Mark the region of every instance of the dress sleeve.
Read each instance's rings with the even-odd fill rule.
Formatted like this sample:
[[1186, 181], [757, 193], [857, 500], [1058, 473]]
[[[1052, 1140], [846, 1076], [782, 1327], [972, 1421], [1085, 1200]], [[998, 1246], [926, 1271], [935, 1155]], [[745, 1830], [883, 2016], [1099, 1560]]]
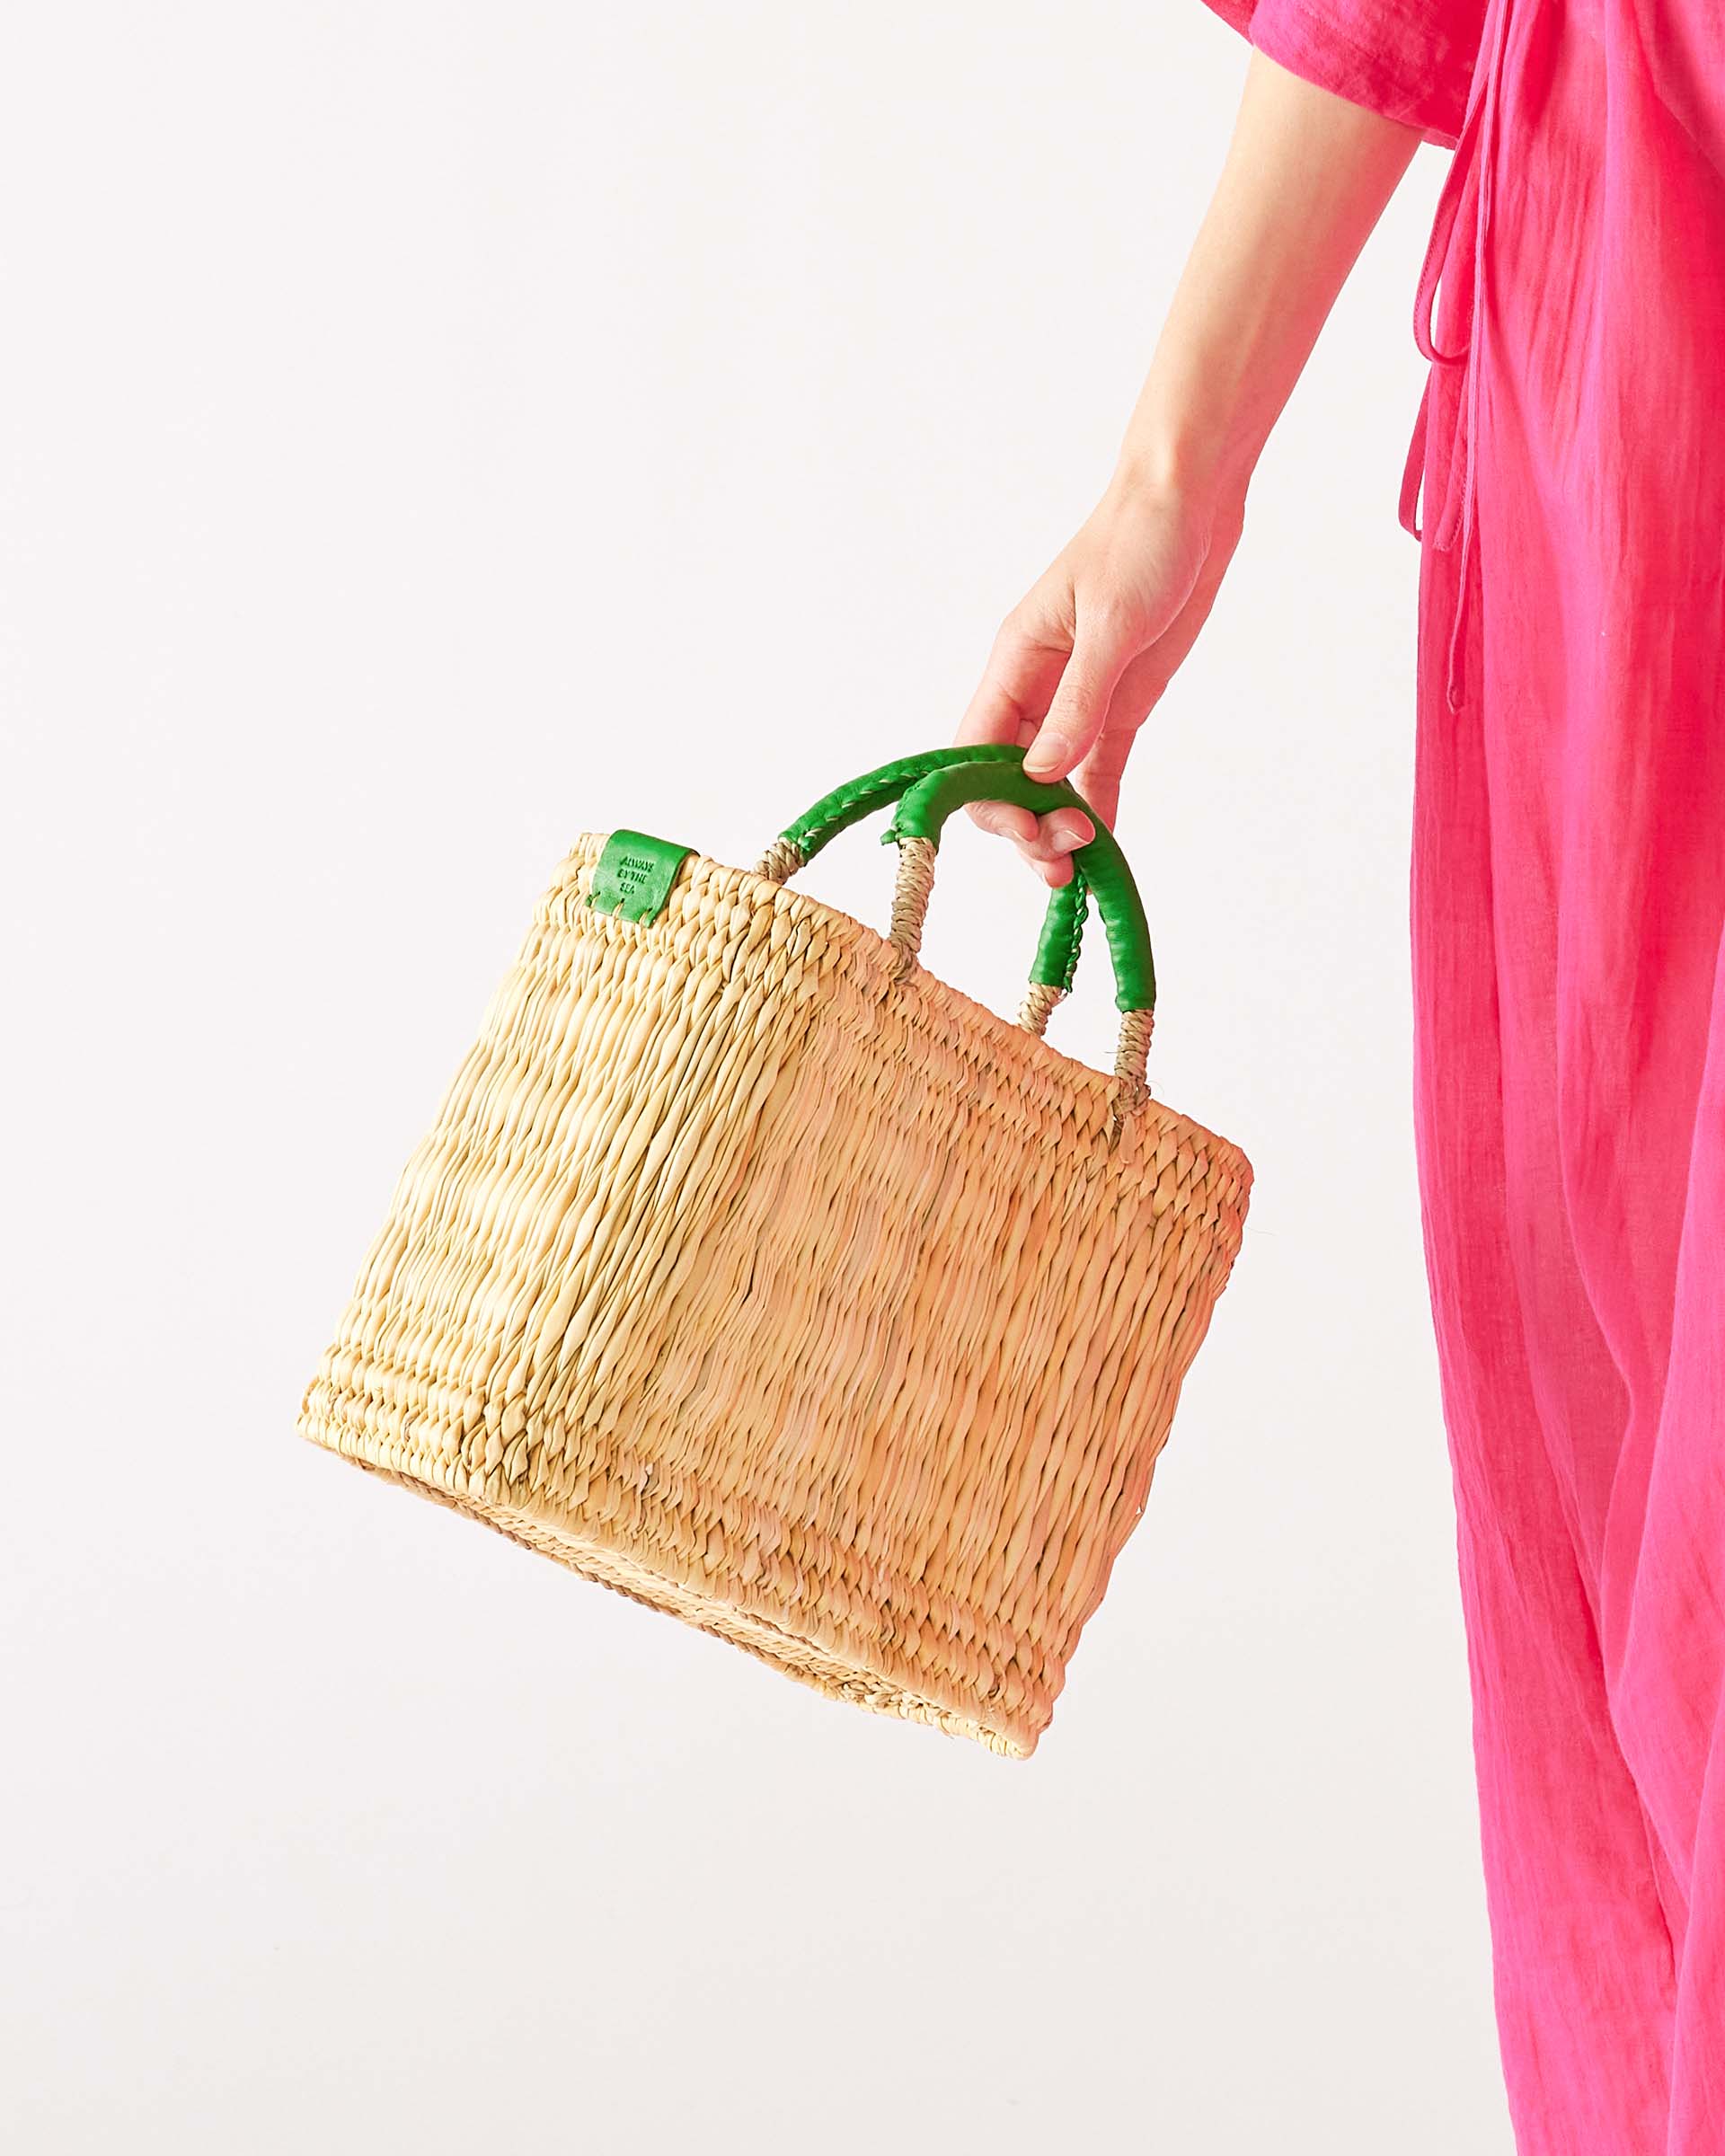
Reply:
[[1486, 0], [1207, 0], [1213, 10], [1270, 58], [1303, 78], [1384, 117], [1420, 128], [1429, 140], [1454, 146], [1460, 133]]

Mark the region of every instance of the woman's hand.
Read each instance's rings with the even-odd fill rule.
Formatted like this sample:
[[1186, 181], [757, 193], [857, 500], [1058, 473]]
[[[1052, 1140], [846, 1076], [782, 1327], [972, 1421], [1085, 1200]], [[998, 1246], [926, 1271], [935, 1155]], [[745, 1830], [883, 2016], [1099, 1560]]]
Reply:
[[[958, 743], [1016, 743], [1027, 748], [1024, 767], [1030, 777], [1050, 780], [1067, 776], [1108, 825], [1114, 821], [1122, 774], [1135, 736], [1191, 647], [1210, 610], [1240, 534], [1243, 504], [1208, 493], [1136, 482], [1122, 472], [1076, 535], [1005, 619], [958, 734]], [[1075, 808], [1043, 815], [1004, 802], [979, 802], [969, 812], [984, 828], [1013, 840], [1051, 887], [1070, 879], [1070, 853], [1094, 835], [1090, 820]]]
[[[1306, 82], [1255, 50], [1224, 171], [1177, 287], [1122, 448], [1117, 476], [1083, 528], [1004, 622], [957, 740], [1023, 744], [1031, 777], [1073, 777], [1079, 792], [1111, 824], [1130, 743], [1201, 630], [1239, 537], [1249, 476], [1349, 269], [1421, 139], [1417, 129], [1384, 119]], [[1057, 810], [1044, 817], [1002, 803], [977, 803], [971, 812], [985, 827], [1013, 838], [1051, 886], [1070, 880], [1069, 853], [1092, 835], [1079, 811]]]

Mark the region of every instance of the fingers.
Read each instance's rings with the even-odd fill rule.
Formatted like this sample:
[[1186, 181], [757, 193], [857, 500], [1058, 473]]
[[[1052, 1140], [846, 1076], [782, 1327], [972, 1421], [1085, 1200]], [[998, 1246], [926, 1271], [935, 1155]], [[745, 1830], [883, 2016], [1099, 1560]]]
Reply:
[[1068, 656], [1068, 642], [1045, 640], [1021, 625], [1016, 616], [1010, 616], [998, 632], [981, 681], [964, 714], [954, 738], [958, 747], [986, 743], [1029, 743], [1057, 688]]
[[1204, 619], [1232, 548], [1216, 544], [1213, 518], [1208, 527], [1156, 513], [1146, 516], [1138, 509], [1117, 512], [1093, 543], [1090, 571], [1075, 579], [1074, 651], [1025, 758], [1025, 770], [1035, 778], [1066, 777], [1087, 763], [1124, 695], [1132, 722], [1140, 721], [1189, 649]]
[[[1049, 775], [1039, 765], [1051, 725], [1063, 729], [1056, 738], [1077, 744], [1063, 770], [1076, 763], [1106, 715], [1111, 693], [1131, 653], [1123, 635], [1107, 641], [1096, 634], [1069, 650], [1057, 637], [1057, 623], [1048, 624], [1053, 634], [1044, 642], [1010, 616], [995, 641], [984, 677], [958, 729], [957, 743], [1014, 742], [1027, 748], [1025, 769], [1032, 778]], [[1093, 825], [1080, 810], [1064, 808], [1041, 817], [1008, 802], [985, 801], [970, 804], [969, 814], [981, 829], [1012, 841], [1050, 887], [1063, 886], [1071, 877], [1071, 853], [1094, 837]]]
[[1083, 762], [1072, 774], [1072, 783], [1101, 820], [1110, 829], [1117, 819], [1121, 782], [1128, 759], [1140, 727], [1165, 688], [1170, 669], [1163, 647], [1168, 639], [1141, 655], [1125, 671], [1112, 698], [1105, 723]]
[[1049, 884], [1064, 884], [1070, 876], [1070, 855], [1094, 836], [1092, 821], [1078, 810], [1062, 808], [1039, 817], [1031, 809], [1004, 802], [979, 802], [969, 805], [974, 820], [985, 830], [1010, 840]]
[[[1186, 656], [1209, 612], [1238, 531], [1181, 522], [1128, 500], [1095, 517], [1004, 623], [956, 737], [958, 744], [1015, 743], [1023, 748], [1025, 775], [1047, 782], [1070, 777], [1101, 824], [1113, 824], [1125, 763], [1137, 730]], [[1079, 810], [1057, 810], [1044, 816], [1003, 802], [978, 802], [969, 811], [978, 825], [1013, 842], [1048, 885], [1064, 885], [1072, 875], [1071, 853], [1094, 836], [1094, 824]]]
[[1121, 779], [1133, 733], [1116, 736], [1110, 725], [1084, 762], [1073, 775], [1073, 783], [1103, 825], [1111, 830], [1117, 819]]
[[1020, 844], [1020, 850], [1046, 882], [1054, 888], [1063, 885], [1071, 879], [1073, 853], [1095, 836], [1092, 820], [1076, 809], [1061, 808], [1031, 819], [1035, 831]]
[[969, 813], [978, 826], [985, 831], [1027, 848], [1035, 844], [1038, 835], [1038, 818], [1032, 810], [1007, 803], [989, 801], [969, 804]]
[[[1027, 745], [1034, 737], [1039, 720], [1056, 688], [1067, 654], [1064, 649], [1039, 641], [1011, 616], [999, 632], [982, 679], [967, 709], [954, 739], [957, 746], [993, 743]], [[1009, 839], [1027, 851], [1038, 842], [1038, 819], [1032, 810], [1001, 802], [985, 801], [969, 804], [970, 817], [985, 831]]]
[[1132, 660], [1118, 681], [1104, 724], [1083, 762], [1072, 774], [1074, 785], [1105, 824], [1111, 827], [1117, 817], [1121, 780], [1136, 737], [1194, 645], [1213, 608], [1233, 550], [1231, 542], [1216, 544], [1181, 609], [1159, 637]]
[[[1035, 752], [1057, 713], [1066, 713], [1066, 738], [1079, 738], [1107, 713], [1109, 694], [1129, 654], [1093, 639], [1074, 652], [1060, 641], [1042, 641], [1010, 616], [998, 636], [983, 678], [957, 731], [956, 743], [1013, 742]], [[981, 829], [1012, 841], [1049, 887], [1063, 886], [1072, 876], [1071, 854], [1094, 836], [1092, 822], [1078, 809], [1059, 809], [1042, 816], [1005, 801], [980, 801], [969, 805], [969, 814]], [[1026, 770], [1033, 777], [1046, 776], [1026, 756]]]
[[1140, 646], [1105, 613], [1093, 626], [1081, 623], [1078, 639], [1023, 761], [1027, 776], [1049, 782], [1068, 775], [1084, 759], [1103, 728], [1117, 686]]

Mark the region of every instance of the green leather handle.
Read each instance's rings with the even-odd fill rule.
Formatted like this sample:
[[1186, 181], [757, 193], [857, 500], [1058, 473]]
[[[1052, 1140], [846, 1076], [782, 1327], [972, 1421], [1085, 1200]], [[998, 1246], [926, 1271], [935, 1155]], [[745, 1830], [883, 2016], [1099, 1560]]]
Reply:
[[1089, 818], [1097, 835], [1073, 855], [1075, 877], [1051, 897], [1031, 978], [1063, 989], [1071, 985], [1089, 893], [1094, 891], [1104, 923], [1115, 970], [1118, 1007], [1126, 1012], [1154, 1009], [1154, 975], [1147, 923], [1131, 872], [1116, 842], [1101, 819], [1065, 781], [1050, 786], [1030, 779], [1022, 770], [1023, 749], [1007, 745], [976, 745], [933, 751], [890, 763], [827, 794], [780, 835], [806, 862], [845, 828], [882, 807], [900, 803], [888, 838], [926, 837], [937, 845], [944, 819], [960, 804], [978, 800], [1007, 800], [1043, 814], [1059, 806], [1075, 807]]
[[967, 762], [1015, 760], [1022, 763], [1022, 750], [991, 745], [965, 747], [948, 747], [896, 760], [846, 783], [825, 796], [780, 835], [783, 840], [799, 850], [806, 861], [809, 860], [836, 835], [873, 812], [896, 803], [911, 786], [933, 773]]
[[1084, 871], [1075, 858], [1069, 882], [1051, 891], [1029, 979], [1031, 984], [1056, 987], [1064, 994], [1070, 991], [1076, 972], [1091, 890]]
[[[1123, 1012], [1153, 1011], [1155, 998], [1154, 962], [1147, 923], [1133, 875], [1111, 833], [1067, 782], [1044, 782], [1029, 778], [1022, 769], [1022, 749], [1012, 748], [1006, 757], [948, 765], [927, 773], [903, 794], [887, 836], [895, 841], [925, 837], [937, 845], [945, 819], [959, 807], [978, 800], [1003, 800], [1043, 815], [1061, 807], [1076, 808], [1089, 817], [1096, 835], [1073, 854], [1074, 864], [1096, 900], [1107, 935], [1117, 987], [1116, 1006]], [[1074, 940], [1083, 919], [1082, 899], [1073, 917]]]
[[[843, 785], [818, 800], [780, 835], [806, 862], [845, 829], [880, 809], [896, 803], [910, 787], [933, 773], [968, 763], [1022, 763], [1022, 750], [1000, 745], [979, 744], [930, 751], [894, 761]], [[1031, 974], [1031, 981], [1069, 991], [1076, 971], [1089, 889], [1075, 860], [1074, 878], [1051, 894]]]

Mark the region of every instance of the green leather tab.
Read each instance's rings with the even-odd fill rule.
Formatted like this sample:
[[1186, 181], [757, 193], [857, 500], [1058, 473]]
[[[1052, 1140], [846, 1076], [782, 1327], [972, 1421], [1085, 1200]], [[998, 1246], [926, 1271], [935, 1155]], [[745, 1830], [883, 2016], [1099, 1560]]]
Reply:
[[597, 862], [587, 902], [592, 907], [637, 923], [651, 922], [662, 910], [682, 863], [694, 850], [634, 830], [618, 830], [610, 836]]

